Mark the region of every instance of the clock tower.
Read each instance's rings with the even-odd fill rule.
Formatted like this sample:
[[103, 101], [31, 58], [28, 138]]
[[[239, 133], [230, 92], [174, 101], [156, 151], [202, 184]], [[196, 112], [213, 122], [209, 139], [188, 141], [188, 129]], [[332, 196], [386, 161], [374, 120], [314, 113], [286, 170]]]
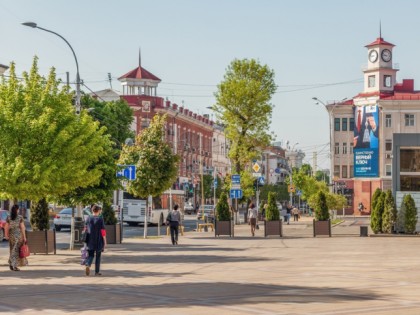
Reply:
[[385, 41], [381, 36], [373, 42], [365, 46], [368, 50], [368, 65], [364, 72], [364, 93], [381, 92], [392, 92], [396, 83], [396, 73], [398, 69], [393, 69], [392, 50], [395, 45]]

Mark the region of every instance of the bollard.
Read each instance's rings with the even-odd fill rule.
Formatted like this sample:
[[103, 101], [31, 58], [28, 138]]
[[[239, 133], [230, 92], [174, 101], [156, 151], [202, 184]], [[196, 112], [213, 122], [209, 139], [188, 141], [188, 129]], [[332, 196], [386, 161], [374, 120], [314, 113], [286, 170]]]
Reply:
[[[207, 224], [208, 222], [208, 218], [206, 215], [204, 218], [204, 223]], [[206, 224], [204, 227], [204, 231], [207, 232], [208, 232], [208, 227]]]
[[158, 222], [158, 230], [157, 234], [158, 232], [158, 238], [160, 235], [160, 228], [161, 230], [160, 219]]

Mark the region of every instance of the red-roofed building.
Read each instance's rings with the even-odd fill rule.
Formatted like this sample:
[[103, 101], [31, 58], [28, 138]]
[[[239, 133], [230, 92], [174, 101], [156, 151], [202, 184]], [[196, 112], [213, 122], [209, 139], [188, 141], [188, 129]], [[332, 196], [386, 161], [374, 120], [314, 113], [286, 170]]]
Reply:
[[380, 38], [365, 46], [368, 51], [368, 61], [367, 66], [364, 70], [364, 90], [350, 100], [325, 104], [330, 115], [331, 133], [331, 167], [336, 191], [345, 194], [349, 202], [347, 213], [356, 215], [367, 214], [371, 212], [371, 198], [377, 187], [383, 190], [391, 189], [396, 197], [396, 205], [400, 206], [404, 192], [418, 192], [418, 206], [420, 206], [420, 151], [414, 147], [420, 147], [420, 91], [414, 90], [414, 79], [405, 79], [398, 83], [396, 76], [399, 66], [393, 62], [393, 51], [394, 45]]

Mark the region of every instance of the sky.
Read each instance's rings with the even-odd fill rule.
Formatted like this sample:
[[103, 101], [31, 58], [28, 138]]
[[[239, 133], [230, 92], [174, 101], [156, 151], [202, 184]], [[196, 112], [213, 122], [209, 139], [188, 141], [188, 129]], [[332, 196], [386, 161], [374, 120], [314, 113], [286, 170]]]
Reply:
[[[382, 38], [396, 45], [393, 52], [394, 63], [399, 63], [398, 83], [405, 79], [417, 79], [420, 74], [420, 59], [419, 20], [420, 1], [362, 0], [341, 1], [331, 0], [297, 0], [293, 1], [273, 0], [250, 1], [246, 0], [126, 0], [122, 1], [110, 0], [0, 0], [0, 65], [15, 62], [18, 75], [30, 69], [34, 55], [38, 56], [40, 73], [47, 76], [50, 67], [55, 67], [59, 77], [65, 80], [65, 72], [70, 71], [70, 81], [75, 82], [76, 67], [71, 51], [62, 39], [49, 33], [23, 26], [22, 22], [36, 22], [38, 26], [60, 33], [72, 46], [78, 59], [81, 78], [90, 89], [96, 91], [111, 87], [122, 91], [118, 78], [138, 66], [140, 48], [142, 66], [162, 80], [158, 88], [159, 95], [200, 114], [212, 114], [207, 108], [215, 103], [214, 93], [222, 80], [227, 67], [234, 59], [253, 58], [273, 69], [278, 88], [272, 99], [273, 109], [271, 131], [276, 135], [276, 139], [306, 153], [305, 161], [312, 164], [313, 151], [318, 153], [317, 168], [328, 168], [329, 118], [323, 105], [315, 105], [312, 96], [326, 102], [351, 98], [363, 90], [363, 66], [367, 64], [367, 45], [379, 37], [379, 26], [381, 22]], [[108, 82], [108, 72], [113, 80]]]

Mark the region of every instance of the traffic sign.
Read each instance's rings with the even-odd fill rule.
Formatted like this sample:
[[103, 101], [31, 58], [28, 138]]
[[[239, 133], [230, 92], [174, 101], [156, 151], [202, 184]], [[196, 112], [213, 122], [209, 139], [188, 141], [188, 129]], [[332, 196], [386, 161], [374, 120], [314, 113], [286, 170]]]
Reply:
[[252, 173], [253, 178], [254, 177], [258, 177], [262, 176], [262, 173]]
[[136, 178], [136, 166], [134, 165], [118, 165], [121, 167], [125, 167], [124, 169], [117, 171], [117, 175], [116, 173], [117, 178], [123, 177], [127, 179], [128, 180], [135, 180]]
[[293, 185], [288, 185], [288, 192], [290, 193], [291, 192], [295, 192], [295, 186]]
[[302, 191], [301, 190], [297, 190], [296, 193], [297, 196], [301, 196], [302, 195]]
[[233, 199], [241, 199], [243, 196], [243, 191], [240, 189], [231, 189], [230, 192], [230, 198]]
[[275, 173], [280, 174], [280, 170], [281, 169], [277, 168], [275, 169]]
[[255, 163], [252, 167], [253, 169], [256, 173], [259, 172], [260, 168], [259, 164], [257, 163]]
[[217, 179], [214, 179], [214, 188], [217, 188], [218, 182], [217, 184]]
[[265, 180], [263, 176], [262, 176], [258, 178], [258, 184], [260, 185], [264, 185], [265, 184]]
[[234, 174], [236, 175], [231, 175], [231, 182], [233, 185], [238, 184], [240, 185], [240, 175], [238, 174]]

